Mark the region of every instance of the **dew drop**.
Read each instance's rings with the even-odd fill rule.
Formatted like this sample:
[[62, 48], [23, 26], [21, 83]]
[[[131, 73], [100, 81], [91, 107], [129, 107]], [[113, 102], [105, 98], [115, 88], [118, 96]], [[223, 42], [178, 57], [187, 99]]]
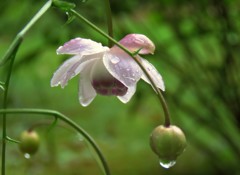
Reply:
[[31, 158], [30, 154], [26, 153], [25, 152], [24, 156], [26, 159], [30, 159]]
[[169, 161], [167, 160], [161, 160], [160, 158], [160, 162], [159, 162], [162, 167], [167, 169], [170, 168], [176, 164], [176, 161], [174, 160]]
[[121, 60], [117, 57], [115, 56], [111, 58], [111, 62], [114, 64], [116, 64]]

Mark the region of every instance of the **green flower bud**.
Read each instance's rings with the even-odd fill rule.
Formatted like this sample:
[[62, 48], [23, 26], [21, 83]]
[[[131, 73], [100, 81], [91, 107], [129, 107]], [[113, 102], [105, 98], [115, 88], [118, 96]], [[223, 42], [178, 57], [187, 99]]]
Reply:
[[23, 131], [20, 136], [20, 142], [19, 147], [22, 153], [23, 152], [25, 154], [34, 155], [32, 154], [36, 153], [39, 147], [40, 141], [38, 134], [34, 131]]
[[153, 131], [150, 138], [150, 145], [152, 149], [158, 156], [160, 160], [160, 164], [163, 165], [168, 163], [173, 165], [176, 163], [174, 163], [178, 156], [185, 150], [186, 146], [186, 139], [184, 134], [181, 129], [175, 126], [170, 125], [172, 126], [166, 127], [162, 125], [156, 127]]

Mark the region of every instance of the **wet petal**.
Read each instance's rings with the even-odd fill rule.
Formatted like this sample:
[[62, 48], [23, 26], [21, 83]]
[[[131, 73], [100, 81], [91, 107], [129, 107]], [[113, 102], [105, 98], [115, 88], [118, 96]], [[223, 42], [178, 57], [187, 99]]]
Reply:
[[120, 101], [124, 103], [126, 103], [131, 99], [134, 94], [136, 90], [136, 85], [129, 87], [128, 88], [127, 93], [123, 96], [117, 96]]
[[101, 43], [98, 43], [89, 39], [77, 38], [76, 38], [67, 42], [62, 46], [60, 46], [57, 50], [57, 54], [76, 54], [87, 55], [102, 52], [108, 50], [108, 48], [107, 47], [103, 47]]
[[155, 50], [155, 46], [153, 42], [150, 39], [144, 35], [140, 34], [129, 34], [119, 41], [120, 45], [121, 44], [130, 50], [130, 51], [135, 52], [141, 49], [138, 53], [141, 54], [153, 54]]
[[107, 51], [103, 57], [104, 64], [106, 68], [110, 73], [110, 74], [126, 86], [129, 87], [134, 86], [141, 77], [142, 76], [142, 72], [140, 68], [137, 64], [130, 56], [120, 49], [116, 47], [113, 47], [108, 53]]
[[80, 56], [82, 55], [77, 55], [69, 59], [62, 64], [54, 74], [51, 80], [51, 85], [52, 87], [57, 86], [60, 84], [63, 89], [66, 85], [67, 85], [68, 81], [78, 74], [84, 67], [86, 62], [86, 64], [90, 61], [102, 58], [103, 54], [104, 53], [98, 53], [96, 54], [88, 55]]
[[92, 86], [90, 76], [90, 74], [93, 64], [87, 64], [83, 69], [81, 72], [79, 83], [79, 101], [82, 106], [87, 106], [92, 102], [96, 95], [96, 92]]
[[66, 75], [68, 70], [81, 59], [81, 57], [77, 55], [78, 56], [75, 56], [65, 61], [57, 70], [54, 74], [51, 80], [51, 85], [52, 87], [57, 86], [60, 84], [61, 84], [62, 88], [65, 86], [62, 82], [62, 81]]
[[[143, 64], [153, 80], [159, 89], [160, 88], [163, 92], [165, 89], [164, 83], [162, 77], [154, 66], [146, 60], [142, 58], [141, 59]], [[144, 72], [141, 78], [146, 82], [150, 84], [151, 84], [146, 75], [145, 76]]]

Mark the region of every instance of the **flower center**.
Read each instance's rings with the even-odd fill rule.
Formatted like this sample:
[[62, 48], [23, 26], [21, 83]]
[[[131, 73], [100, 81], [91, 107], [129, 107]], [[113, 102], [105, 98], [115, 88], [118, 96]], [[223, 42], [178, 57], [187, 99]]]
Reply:
[[94, 65], [91, 72], [91, 83], [93, 87], [97, 93], [103, 95], [108, 96], [112, 95], [117, 96], [121, 96], [125, 95], [128, 89], [125, 85], [115, 78], [108, 72], [103, 63], [101, 59], [94, 64]]
[[103, 76], [103, 78], [99, 78], [95, 79], [92, 80], [92, 85], [94, 89], [95, 89], [98, 94], [109, 96], [109, 95], [122, 96], [126, 94], [128, 88], [119, 81], [113, 77], [109, 78], [109, 77], [104, 78]]

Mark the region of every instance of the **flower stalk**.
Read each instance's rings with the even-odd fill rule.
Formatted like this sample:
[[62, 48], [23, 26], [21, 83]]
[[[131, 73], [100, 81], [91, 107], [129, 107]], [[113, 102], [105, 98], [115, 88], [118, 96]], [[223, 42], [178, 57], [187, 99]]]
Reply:
[[[90, 144], [94, 149], [98, 156], [101, 161], [104, 171], [105, 175], [110, 175], [110, 171], [108, 167], [107, 163], [104, 157], [99, 148], [92, 137], [83, 129], [76, 123], [69, 118], [63, 114], [59, 112], [53, 110], [41, 109], [36, 109], [23, 108], [19, 109], [0, 109], [0, 114], [22, 114], [20, 113], [27, 114], [40, 114], [48, 116], [52, 116], [57, 118], [61, 120], [73, 128], [85, 138]], [[31, 116], [32, 118], [32, 115]]]
[[[26, 33], [36, 22], [51, 6], [52, 2], [53, 1], [49, 0], [37, 13], [17, 35], [12, 43], [4, 56], [0, 62], [0, 66], [4, 65], [9, 60], [11, 60], [7, 74], [6, 81], [2, 84], [4, 84], [3, 106], [3, 110], [7, 108], [7, 100], [9, 88], [10, 81], [12, 73], [15, 57], [18, 49], [22, 41], [24, 36]], [[7, 133], [6, 131], [7, 127], [6, 117], [6, 113], [2, 113], [2, 142], [2, 153], [1, 160], [2, 158], [1, 169], [1, 174], [4, 175], [5, 175], [5, 165], [6, 153], [6, 149]]]
[[167, 104], [162, 94], [162, 93], [154, 82], [152, 78], [144, 66], [141, 62], [136, 55], [136, 53], [133, 53], [121, 44], [119, 43], [113, 38], [104, 32], [95, 25], [85, 18], [80, 14], [74, 10], [70, 8], [69, 13], [70, 13], [73, 15], [74, 15], [79, 19], [81, 20], [103, 36], [111, 41], [124, 51], [136, 61], [136, 62], [143, 71], [151, 83], [153, 87], [157, 94], [159, 100], [162, 106], [164, 112], [165, 120], [164, 125], [165, 127], [169, 127], [171, 123], [170, 119], [170, 115]]
[[[110, 0], [104, 0], [105, 7], [107, 20], [108, 30], [108, 35], [113, 38], [113, 32], [112, 17], [111, 8], [110, 4]], [[112, 40], [108, 39], [108, 46], [109, 48], [113, 46], [113, 44]]]

